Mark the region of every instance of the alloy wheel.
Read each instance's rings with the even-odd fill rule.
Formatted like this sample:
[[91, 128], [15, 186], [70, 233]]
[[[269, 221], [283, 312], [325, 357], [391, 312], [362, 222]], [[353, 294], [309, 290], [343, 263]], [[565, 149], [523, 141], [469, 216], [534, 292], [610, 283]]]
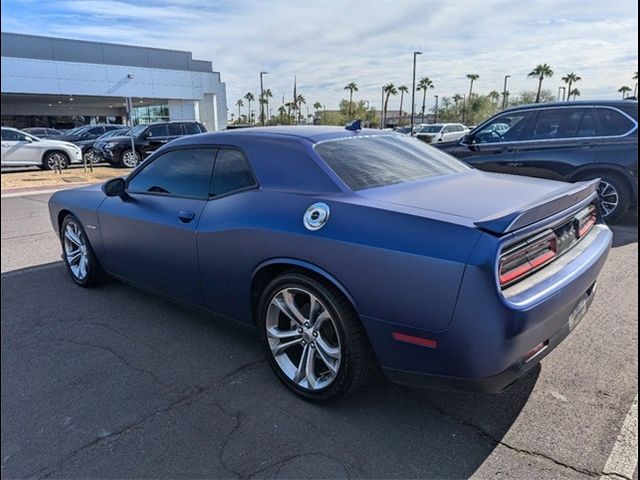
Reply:
[[280, 370], [296, 385], [307, 390], [316, 391], [328, 387], [336, 378], [340, 369], [342, 354], [340, 336], [336, 323], [330, 312], [318, 298], [307, 290], [297, 287], [281, 289], [272, 297], [267, 309], [266, 320], [266, 331], [269, 348]]
[[63, 233], [64, 237], [64, 254], [70, 270], [72, 274], [77, 280], [82, 281], [87, 277], [88, 271], [89, 261], [87, 244], [81, 229], [75, 221], [71, 220], [66, 225]]
[[618, 191], [612, 184], [606, 181], [601, 180], [598, 187], [598, 192], [600, 199], [600, 203], [603, 215], [605, 217], [609, 216], [613, 212], [615, 211], [618, 206], [620, 200]]
[[138, 164], [139, 160], [137, 153], [130, 150], [125, 152], [124, 153], [122, 157], [122, 162], [126, 167], [130, 168], [134, 168]]
[[63, 154], [55, 152], [51, 154], [47, 157], [47, 163], [48, 167], [52, 170], [56, 168], [56, 163], [63, 169], [67, 168], [67, 162], [66, 158]]

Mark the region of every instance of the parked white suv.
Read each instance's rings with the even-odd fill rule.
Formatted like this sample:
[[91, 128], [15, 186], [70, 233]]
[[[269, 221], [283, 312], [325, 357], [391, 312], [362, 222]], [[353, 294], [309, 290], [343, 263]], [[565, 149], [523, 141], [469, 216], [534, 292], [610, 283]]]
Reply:
[[428, 143], [445, 142], [454, 141], [459, 139], [471, 131], [463, 125], [458, 123], [444, 123], [442, 124], [433, 124], [424, 126], [414, 135], [418, 138]]
[[47, 139], [42, 139], [13, 128], [1, 127], [1, 166], [37, 166], [49, 170], [54, 169], [57, 161], [62, 168], [67, 168], [72, 163], [82, 163], [82, 156], [81, 149], [72, 143]]

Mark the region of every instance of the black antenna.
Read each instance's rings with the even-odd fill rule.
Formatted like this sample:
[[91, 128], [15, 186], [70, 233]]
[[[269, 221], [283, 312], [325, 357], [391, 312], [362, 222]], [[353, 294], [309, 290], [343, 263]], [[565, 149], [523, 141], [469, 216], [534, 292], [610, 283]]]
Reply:
[[344, 128], [347, 130], [353, 131], [357, 131], [362, 129], [362, 123], [360, 119], [356, 120], [349, 124]]

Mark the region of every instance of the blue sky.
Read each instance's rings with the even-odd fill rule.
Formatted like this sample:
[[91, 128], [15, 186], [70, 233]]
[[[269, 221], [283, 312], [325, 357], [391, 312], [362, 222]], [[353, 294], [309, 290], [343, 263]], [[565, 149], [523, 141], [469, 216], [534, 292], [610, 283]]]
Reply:
[[[583, 77], [578, 86], [584, 98], [618, 98], [617, 89], [624, 84], [633, 88], [632, 74], [637, 71], [638, 39], [637, 2], [629, 0], [615, 1], [490, 1], [336, 1], [224, 1], [162, 0], [140, 1], [116, 0], [2, 0], [1, 24], [4, 31], [131, 44], [192, 51], [196, 59], [211, 60], [226, 82], [229, 108], [234, 112], [234, 102], [248, 91], [259, 93], [259, 71], [268, 71], [264, 84], [274, 92], [274, 104], [280, 104], [283, 95], [290, 99], [294, 74], [298, 79], [298, 88], [310, 106], [318, 100], [332, 110], [346, 94], [342, 87], [354, 80], [360, 87], [355, 99], [369, 100], [372, 106], [380, 107], [380, 85], [390, 82], [411, 86], [412, 51], [419, 50], [425, 53], [418, 60], [417, 76], [430, 76], [435, 85], [428, 102], [432, 105], [433, 95], [447, 96], [468, 91], [467, 72], [480, 74], [473, 90], [480, 92], [501, 91], [504, 74], [511, 74], [509, 89], [512, 93], [535, 89], [537, 83], [526, 75], [538, 63], [549, 62], [556, 74], [543, 85], [556, 92], [563, 75], [573, 71]], [[398, 108], [399, 97], [390, 100], [390, 108]]]

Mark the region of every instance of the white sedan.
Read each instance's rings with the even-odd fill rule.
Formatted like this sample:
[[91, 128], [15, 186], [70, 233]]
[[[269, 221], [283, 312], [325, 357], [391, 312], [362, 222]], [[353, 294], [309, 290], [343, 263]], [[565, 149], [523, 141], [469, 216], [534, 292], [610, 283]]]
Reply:
[[47, 139], [42, 139], [13, 128], [1, 127], [1, 166], [37, 166], [49, 170], [54, 169], [57, 163], [62, 168], [66, 168], [72, 163], [82, 163], [82, 156], [81, 149], [72, 143]]
[[444, 123], [442, 124], [435, 124], [425, 125], [414, 135], [418, 138], [428, 143], [455, 141], [462, 137], [470, 131], [464, 125], [457, 123]]

